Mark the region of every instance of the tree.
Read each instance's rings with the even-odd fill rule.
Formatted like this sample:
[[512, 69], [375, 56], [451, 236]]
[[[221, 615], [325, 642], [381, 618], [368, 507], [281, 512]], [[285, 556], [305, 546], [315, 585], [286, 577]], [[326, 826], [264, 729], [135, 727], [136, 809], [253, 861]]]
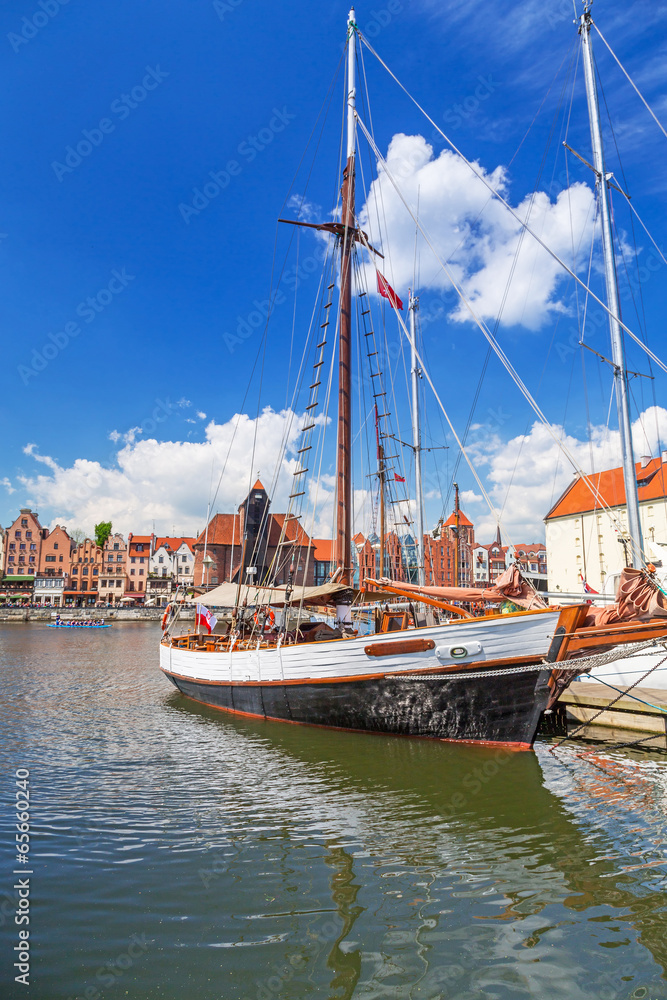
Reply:
[[105, 543], [110, 535], [112, 530], [112, 521], [107, 522], [101, 522], [95, 525], [94, 530], [96, 544], [99, 548], [103, 548]]

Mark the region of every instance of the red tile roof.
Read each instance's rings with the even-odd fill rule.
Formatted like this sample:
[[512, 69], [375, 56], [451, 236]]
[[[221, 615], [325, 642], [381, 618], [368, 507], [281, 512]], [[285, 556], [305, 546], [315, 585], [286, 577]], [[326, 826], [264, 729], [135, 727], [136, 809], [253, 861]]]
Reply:
[[[600, 504], [584, 480], [578, 476], [567, 488], [546, 516], [545, 520], [593, 511], [600, 509]], [[667, 475], [661, 458], [655, 458], [642, 469], [641, 463], [635, 463], [635, 467], [638, 483], [645, 483], [638, 486], [639, 503], [664, 498], [667, 494]], [[598, 473], [592, 474], [588, 477], [609, 507], [625, 506], [626, 500], [622, 468], [620, 467]]]
[[172, 552], [176, 552], [181, 546], [185, 542], [192, 551], [192, 549], [197, 539], [188, 537], [172, 537], [167, 536], [163, 537], [157, 537], [155, 540], [155, 551], [163, 545], [170, 548]]
[[242, 541], [242, 517], [240, 513], [234, 514], [216, 514], [209, 523], [208, 534], [205, 529], [196, 540], [196, 544], [204, 545], [205, 541], [210, 545], [240, 545]]
[[[472, 523], [466, 516], [462, 511], [459, 511], [459, 526], [472, 527], [473, 525]], [[445, 528], [450, 526], [456, 527], [456, 516], [454, 511], [444, 523]]]
[[333, 561], [334, 541], [330, 539], [313, 539], [314, 549], [313, 555], [315, 560], [320, 561], [329, 562]]
[[[312, 543], [310, 538], [296, 518], [291, 517], [287, 522], [285, 530], [284, 540], [289, 541], [297, 539], [299, 544], [304, 546]], [[278, 544], [285, 520], [286, 514], [274, 514], [270, 515], [269, 538], [269, 546], [274, 546]]]
[[251, 492], [255, 490], [261, 490], [265, 492], [265, 487], [264, 489], [263, 485], [259, 479], [258, 479], [252, 488]]

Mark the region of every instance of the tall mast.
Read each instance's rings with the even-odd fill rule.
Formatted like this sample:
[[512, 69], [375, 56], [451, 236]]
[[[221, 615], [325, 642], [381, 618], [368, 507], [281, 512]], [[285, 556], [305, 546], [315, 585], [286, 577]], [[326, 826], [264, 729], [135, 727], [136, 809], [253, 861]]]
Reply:
[[336, 567], [339, 573], [338, 582], [352, 585], [351, 550], [351, 528], [352, 508], [351, 485], [352, 477], [351, 456], [351, 250], [356, 233], [355, 228], [355, 104], [356, 100], [355, 77], [355, 15], [353, 7], [348, 14], [347, 131], [347, 163], [343, 174], [342, 195], [342, 222], [344, 229], [341, 239], [341, 290], [339, 336], [339, 386], [337, 464], [337, 501], [335, 555]]
[[579, 33], [582, 40], [583, 57], [594, 166], [597, 177], [596, 183], [600, 201], [603, 251], [612, 353], [615, 391], [622, 452], [622, 462], [628, 517], [628, 525], [631, 542], [631, 565], [635, 568], [641, 568], [643, 561], [643, 544], [639, 511], [635, 464], [632, 443], [627, 372], [621, 328], [616, 318], [620, 316], [620, 306], [613, 239], [611, 209], [600, 122], [600, 114], [593, 59], [590, 29], [593, 22], [590, 10], [591, 3], [586, 0], [585, 10], [580, 19]]
[[416, 353], [416, 313], [419, 308], [419, 298], [409, 293], [409, 312], [411, 343], [412, 416], [412, 433], [415, 464], [415, 486], [417, 515], [416, 520], [417, 542], [417, 584], [425, 586], [424, 531], [424, 517], [421, 460], [421, 440], [419, 398], [419, 382], [421, 375]]

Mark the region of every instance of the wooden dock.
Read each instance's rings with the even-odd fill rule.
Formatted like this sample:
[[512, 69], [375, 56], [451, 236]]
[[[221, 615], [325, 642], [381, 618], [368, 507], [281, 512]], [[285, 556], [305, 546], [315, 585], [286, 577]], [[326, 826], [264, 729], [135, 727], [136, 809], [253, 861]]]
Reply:
[[600, 738], [609, 740], [609, 730], [619, 730], [627, 734], [653, 733], [664, 738], [667, 734], [667, 690], [639, 687], [633, 688], [629, 695], [624, 695], [609, 709], [605, 708], [618, 696], [616, 691], [599, 682], [586, 680], [573, 682], [560, 698], [558, 703], [566, 707], [568, 722], [568, 730], [572, 731], [577, 725], [588, 722], [595, 716], [594, 724], [586, 727], [585, 737], [594, 738], [597, 727], [607, 730]]

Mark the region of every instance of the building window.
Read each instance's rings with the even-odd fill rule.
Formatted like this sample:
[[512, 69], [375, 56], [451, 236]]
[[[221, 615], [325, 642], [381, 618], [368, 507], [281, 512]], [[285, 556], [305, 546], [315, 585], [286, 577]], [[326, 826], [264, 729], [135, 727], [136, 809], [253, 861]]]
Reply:
[[88, 567], [84, 567], [82, 571], [83, 576], [87, 576], [89, 572]]
[[56, 559], [55, 555], [47, 555], [45, 558], [45, 562], [54, 562], [57, 560]]
[[20, 539], [21, 537], [21, 532], [20, 530], [16, 530], [15, 533], [15, 538]]
[[135, 575], [135, 570], [133, 567], [130, 571], [131, 576], [132, 575]]
[[143, 575], [144, 573], [145, 572], [143, 567], [142, 566], [139, 570], [139, 575]]
[[119, 554], [117, 556], [117, 562], [122, 562], [123, 557], [121, 556], [123, 555]]
[[27, 548], [26, 547], [25, 543], [21, 543], [18, 548], [22, 551], [23, 551]]
[[161, 564], [163, 564], [164, 560], [162, 556], [161, 555], [158, 559], [158, 563]]
[[141, 556], [139, 560], [142, 565], [145, 561], [145, 558]]
[[120, 580], [116, 580], [116, 587], [120, 587], [122, 581]]
[[136, 563], [136, 557], [131, 557], [131, 563]]
[[31, 539], [32, 537], [32, 531], [26, 531], [26, 539]]
[[118, 550], [119, 548], [119, 543], [114, 543], [113, 548], [114, 550]]
[[13, 542], [9, 544], [9, 547], [10, 551], [15, 551], [15, 542], [14, 544]]
[[63, 562], [63, 555], [61, 555], [63, 554], [59, 555], [59, 562]]
[[137, 544], [136, 547], [136, 551], [139, 552], [143, 552], [143, 544]]
[[54, 550], [58, 550], [59, 546], [59, 544], [55, 542], [53, 546]]
[[27, 519], [28, 518], [22, 518], [21, 523], [23, 527], [27, 527], [28, 522]]

